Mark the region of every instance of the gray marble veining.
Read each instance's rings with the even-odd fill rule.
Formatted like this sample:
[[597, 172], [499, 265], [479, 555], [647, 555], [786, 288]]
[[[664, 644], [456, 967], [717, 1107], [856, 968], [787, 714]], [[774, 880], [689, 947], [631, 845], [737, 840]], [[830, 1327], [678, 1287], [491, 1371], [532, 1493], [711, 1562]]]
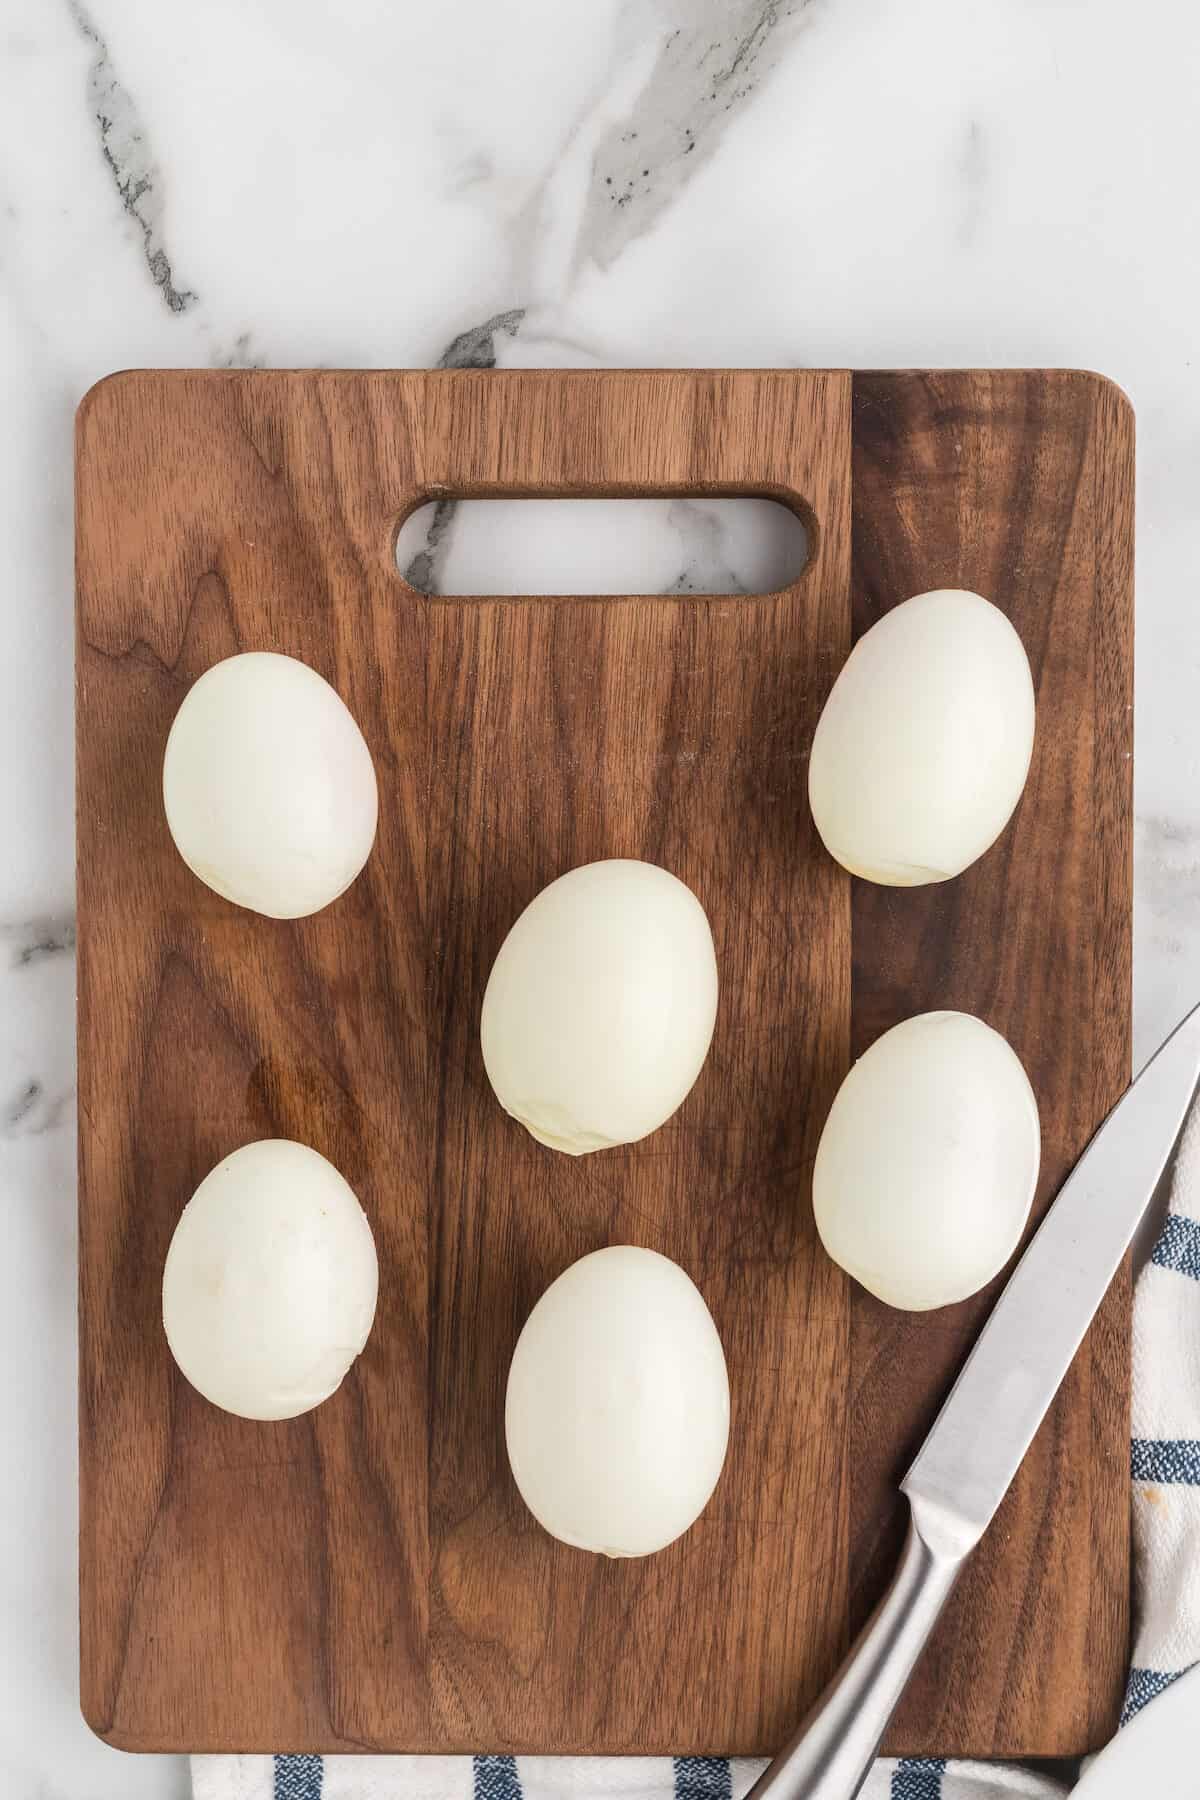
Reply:
[[199, 298], [192, 290], [177, 284], [163, 239], [162, 171], [152, 152], [137, 105], [113, 68], [108, 47], [82, 0], [67, 0], [79, 30], [93, 50], [87, 78], [88, 100], [99, 136], [101, 152], [120, 197], [123, 208], [141, 231], [148, 271], [170, 312], [183, 313]]

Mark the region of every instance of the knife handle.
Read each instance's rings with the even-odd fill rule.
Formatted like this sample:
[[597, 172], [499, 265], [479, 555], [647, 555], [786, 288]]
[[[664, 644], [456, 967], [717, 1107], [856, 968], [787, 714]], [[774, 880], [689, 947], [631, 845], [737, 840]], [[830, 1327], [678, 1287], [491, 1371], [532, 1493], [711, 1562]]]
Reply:
[[904, 1551], [890, 1587], [824, 1695], [790, 1741], [750, 1789], [747, 1800], [851, 1800], [866, 1779], [888, 1723], [924, 1645], [943, 1608], [970, 1548], [941, 1543], [936, 1521], [919, 1502], [910, 1502], [910, 1522]]

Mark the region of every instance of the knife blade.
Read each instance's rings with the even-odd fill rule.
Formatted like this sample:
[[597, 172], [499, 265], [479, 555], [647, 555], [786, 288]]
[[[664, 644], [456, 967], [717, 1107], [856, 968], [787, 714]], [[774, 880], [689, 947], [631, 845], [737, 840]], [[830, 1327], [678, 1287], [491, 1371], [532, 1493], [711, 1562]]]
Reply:
[[903, 1493], [934, 1508], [965, 1549], [976, 1543], [994, 1515], [1038, 1429], [1127, 1250], [1163, 1174], [1200, 1077], [1200, 1010], [1198, 1006], [1181, 1022], [1107, 1118], [1067, 1178], [1002, 1293], [901, 1486]]
[[1170, 1159], [1200, 1078], [1200, 1005], [1187, 1015], [1117, 1104], [1079, 1159], [1017, 1265], [901, 1485], [910, 1505], [909, 1533], [902, 1558], [890, 1588], [817, 1707], [751, 1788], [746, 1800], [851, 1800], [858, 1793], [898, 1700], [964, 1563], [1004, 1496], [1137, 1230]]

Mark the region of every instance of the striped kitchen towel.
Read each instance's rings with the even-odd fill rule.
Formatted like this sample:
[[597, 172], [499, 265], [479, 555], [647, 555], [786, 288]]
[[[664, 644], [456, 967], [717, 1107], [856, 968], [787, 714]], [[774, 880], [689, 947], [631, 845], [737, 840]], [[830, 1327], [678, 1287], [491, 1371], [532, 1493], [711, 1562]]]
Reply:
[[1134, 1303], [1131, 1472], [1136, 1613], [1133, 1655], [1122, 1718], [1124, 1723], [1200, 1658], [1200, 1109], [1197, 1105], [1188, 1120], [1179, 1149], [1166, 1222], [1138, 1282]]
[[[1123, 1714], [1123, 1724], [1200, 1658], [1200, 1108], [1197, 1104], [1185, 1129], [1176, 1163], [1167, 1220], [1136, 1287], [1133, 1328], [1132, 1487], [1136, 1637]], [[492, 1755], [422, 1758], [283, 1756], [198, 1756], [191, 1759], [195, 1800], [741, 1800], [763, 1764], [695, 1757], [576, 1759]], [[931, 1758], [879, 1759], [862, 1793], [869, 1800], [1052, 1800], [1066, 1792], [1063, 1783], [1020, 1767]]]
[[[493, 1755], [466, 1757], [196, 1756], [192, 1761], [195, 1800], [742, 1800], [764, 1763], [707, 1758], [557, 1758]], [[1008, 1765], [916, 1758], [878, 1761], [863, 1791], [864, 1800], [1061, 1800], [1067, 1789], [1052, 1778]]]

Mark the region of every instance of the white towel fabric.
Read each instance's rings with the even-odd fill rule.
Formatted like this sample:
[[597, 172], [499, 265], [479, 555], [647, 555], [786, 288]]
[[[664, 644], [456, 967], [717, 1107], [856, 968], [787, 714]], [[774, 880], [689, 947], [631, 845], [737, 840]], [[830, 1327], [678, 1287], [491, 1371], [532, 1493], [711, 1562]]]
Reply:
[[[1135, 1605], [1135, 1643], [1122, 1720], [1123, 1724], [1200, 1658], [1200, 1111], [1197, 1104], [1185, 1129], [1176, 1165], [1167, 1220], [1136, 1286], [1133, 1327], [1132, 1487]], [[195, 1800], [741, 1800], [764, 1764], [698, 1757], [589, 1759], [483, 1755], [472, 1757], [279, 1756], [198, 1756], [191, 1759]], [[1067, 1789], [1047, 1775], [1011, 1765], [915, 1758], [878, 1760], [863, 1791], [866, 1800], [1057, 1800]]]
[[[192, 1759], [194, 1800], [741, 1800], [765, 1764], [757, 1761], [702, 1758], [561, 1758], [494, 1756], [465, 1757], [317, 1756], [197, 1756]], [[865, 1800], [1062, 1800], [1067, 1787], [1048, 1776], [1010, 1765], [925, 1758], [877, 1761], [862, 1792]]]
[[1178, 1153], [1167, 1220], [1137, 1285], [1134, 1308], [1131, 1472], [1135, 1600], [1135, 1641], [1122, 1723], [1200, 1658], [1200, 1106], [1196, 1106], [1188, 1121]]

